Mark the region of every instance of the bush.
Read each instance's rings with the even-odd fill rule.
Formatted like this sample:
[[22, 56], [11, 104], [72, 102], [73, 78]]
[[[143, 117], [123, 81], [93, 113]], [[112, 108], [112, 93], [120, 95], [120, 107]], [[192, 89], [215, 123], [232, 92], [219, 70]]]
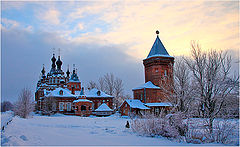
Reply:
[[161, 136], [171, 138], [177, 138], [177, 137], [185, 135], [186, 131], [187, 130], [186, 125], [183, 124], [180, 114], [173, 114], [162, 117], [155, 117], [154, 115], [148, 114], [147, 115], [143, 115], [143, 117], [141, 118], [132, 119], [132, 127], [133, 131], [141, 135], [150, 136]]
[[213, 142], [225, 144], [239, 145], [238, 138], [239, 138], [238, 129], [239, 128], [236, 128], [238, 125], [236, 121], [233, 121], [229, 119], [219, 119], [214, 121], [213, 126], [213, 131], [211, 134], [210, 131], [209, 127], [208, 123], [209, 123], [208, 119], [190, 119], [188, 123], [188, 130], [186, 136], [186, 142], [191, 143], [208, 143]]

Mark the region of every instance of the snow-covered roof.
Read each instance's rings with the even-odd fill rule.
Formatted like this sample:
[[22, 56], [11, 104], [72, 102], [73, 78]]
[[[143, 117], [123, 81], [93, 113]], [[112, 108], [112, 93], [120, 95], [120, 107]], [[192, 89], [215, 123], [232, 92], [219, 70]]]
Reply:
[[162, 102], [158, 103], [146, 103], [145, 105], [150, 107], [157, 106], [169, 106], [169, 107], [173, 106], [171, 103], [167, 102]]
[[85, 99], [77, 99], [79, 100], [74, 100], [73, 103], [82, 102], [91, 102], [92, 104], [92, 101]]
[[169, 57], [173, 58], [173, 57], [169, 55], [163, 44], [159, 38], [158, 34], [157, 37], [148, 55], [146, 59], [153, 57], [158, 57], [156, 56], [165, 57]]
[[[60, 88], [56, 88], [56, 89], [52, 91], [47, 95], [45, 96], [50, 97], [77, 97], [75, 95], [71, 94], [71, 92], [67, 89]], [[60, 93], [61, 89], [63, 93], [62, 92], [62, 96]]]
[[113, 98], [113, 96], [107, 94], [102, 91], [99, 90], [95, 88], [94, 88], [90, 90], [86, 90], [85, 94], [84, 94], [87, 98], [90, 97], [102, 98], [105, 97]]
[[147, 88], [156, 89], [160, 89], [160, 87], [156, 86], [150, 81], [149, 81], [145, 83], [144, 84], [139, 86], [139, 87], [134, 88], [131, 90], [135, 90]]
[[104, 103], [98, 107], [95, 111], [114, 111], [108, 107], [107, 104]]
[[151, 109], [149, 108], [143, 105], [145, 104], [143, 103], [139, 100], [135, 99], [130, 99], [132, 100], [126, 100], [126, 101], [129, 105], [131, 108], [145, 109]]

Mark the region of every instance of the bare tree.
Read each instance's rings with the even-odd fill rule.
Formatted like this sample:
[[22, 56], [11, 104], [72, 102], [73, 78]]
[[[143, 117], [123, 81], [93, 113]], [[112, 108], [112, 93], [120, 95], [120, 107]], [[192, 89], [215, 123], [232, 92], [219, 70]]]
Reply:
[[114, 83], [114, 95], [115, 97], [114, 102], [117, 109], [118, 107], [122, 102], [123, 98], [124, 100], [123, 95], [123, 81], [121, 79], [117, 78], [115, 78]]
[[114, 93], [114, 83], [115, 79], [113, 74], [112, 73], [108, 73], [103, 76], [106, 90], [105, 92], [110, 95], [113, 95]]
[[102, 77], [100, 77], [98, 81], [98, 89], [102, 91], [105, 91], [106, 87], [105, 89], [105, 85], [104, 78]]
[[88, 88], [92, 89], [93, 88], [97, 88], [102, 91], [103, 91], [108, 94], [112, 96], [114, 96], [113, 103], [115, 107], [117, 107], [122, 103], [125, 98], [124, 93], [123, 82], [120, 78], [116, 77], [111, 73], [108, 73], [103, 76], [99, 78], [97, 83], [93, 81], [90, 81], [88, 85]]
[[88, 84], [87, 88], [91, 89], [96, 88], [97, 88], [97, 84], [93, 81], [90, 81]]
[[176, 102], [178, 110], [179, 111], [186, 113], [189, 110], [193, 95], [193, 89], [191, 83], [191, 78], [190, 71], [186, 63], [185, 62], [183, 57], [180, 57], [175, 60], [174, 73], [174, 95], [176, 95]]
[[5, 112], [13, 109], [13, 104], [11, 102], [7, 101], [3, 101], [1, 104], [1, 112]]
[[195, 91], [197, 95], [196, 97], [199, 101], [201, 113], [202, 116], [209, 118], [209, 122], [210, 134], [213, 130], [213, 121], [217, 115], [223, 107], [224, 102], [226, 98], [237, 85], [238, 81], [238, 77], [236, 78], [230, 78], [229, 73], [231, 66], [231, 57], [227, 55], [227, 53], [220, 52], [213, 50], [207, 52], [203, 52], [199, 44], [194, 42], [191, 43], [192, 56], [193, 60], [192, 61], [185, 59], [186, 62], [193, 75], [193, 81], [197, 86], [197, 90]]
[[23, 118], [27, 118], [32, 111], [33, 113], [34, 107], [33, 96], [30, 90], [26, 88], [25, 89], [24, 87], [19, 95], [18, 100], [15, 105], [14, 111], [16, 116], [17, 115]]

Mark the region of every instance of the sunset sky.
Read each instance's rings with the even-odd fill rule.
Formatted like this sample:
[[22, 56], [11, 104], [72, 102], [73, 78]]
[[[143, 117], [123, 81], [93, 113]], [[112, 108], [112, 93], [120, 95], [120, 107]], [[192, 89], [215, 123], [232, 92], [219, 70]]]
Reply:
[[[43, 63], [45, 64], [47, 72], [50, 70], [50, 59], [53, 53], [52, 48], [61, 48], [61, 56], [63, 63], [63, 69], [65, 72], [69, 63], [71, 70], [74, 63], [78, 69], [78, 75], [84, 86], [91, 80], [96, 80], [106, 73], [112, 73], [123, 80], [125, 87], [125, 93], [132, 94], [131, 89], [143, 83], [144, 81], [144, 69], [141, 61], [146, 58], [151, 48], [156, 37], [155, 31], [159, 29], [159, 36], [170, 55], [174, 56], [178, 56], [182, 55], [189, 56], [190, 52], [190, 44], [191, 40], [195, 40], [199, 42], [204, 50], [214, 49], [227, 51], [234, 57], [234, 62], [238, 62], [239, 38], [239, 1], [167, 1], [128, 1], [75, 1], [65, 2], [61, 1], [43, 2], [13, 2], [15, 1], [2, 2], [1, 10], [2, 50], [1, 71], [2, 69], [2, 100], [6, 100], [15, 101], [20, 90], [24, 87], [29, 87], [34, 93]], [[234, 65], [235, 69], [239, 66]], [[57, 49], [55, 52], [58, 55]]]

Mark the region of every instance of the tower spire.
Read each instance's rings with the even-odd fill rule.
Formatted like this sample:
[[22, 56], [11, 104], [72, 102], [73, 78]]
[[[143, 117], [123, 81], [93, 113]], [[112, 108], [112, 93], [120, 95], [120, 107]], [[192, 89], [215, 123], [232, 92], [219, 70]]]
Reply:
[[59, 47], [58, 49], [59, 57], [60, 55], [61, 49]]
[[68, 63], [68, 68], [66, 73], [67, 75], [68, 78], [70, 74], [69, 68], [69, 65]]
[[43, 77], [44, 75], [45, 77], [45, 68], [43, 63], [43, 68], [41, 72]]
[[75, 74], [75, 64], [73, 64], [73, 74]]
[[166, 57], [173, 57], [171, 56], [170, 56], [164, 46], [159, 37], [159, 31], [157, 30], [156, 32], [157, 36], [155, 41], [147, 57], [148, 58], [161, 56]]

